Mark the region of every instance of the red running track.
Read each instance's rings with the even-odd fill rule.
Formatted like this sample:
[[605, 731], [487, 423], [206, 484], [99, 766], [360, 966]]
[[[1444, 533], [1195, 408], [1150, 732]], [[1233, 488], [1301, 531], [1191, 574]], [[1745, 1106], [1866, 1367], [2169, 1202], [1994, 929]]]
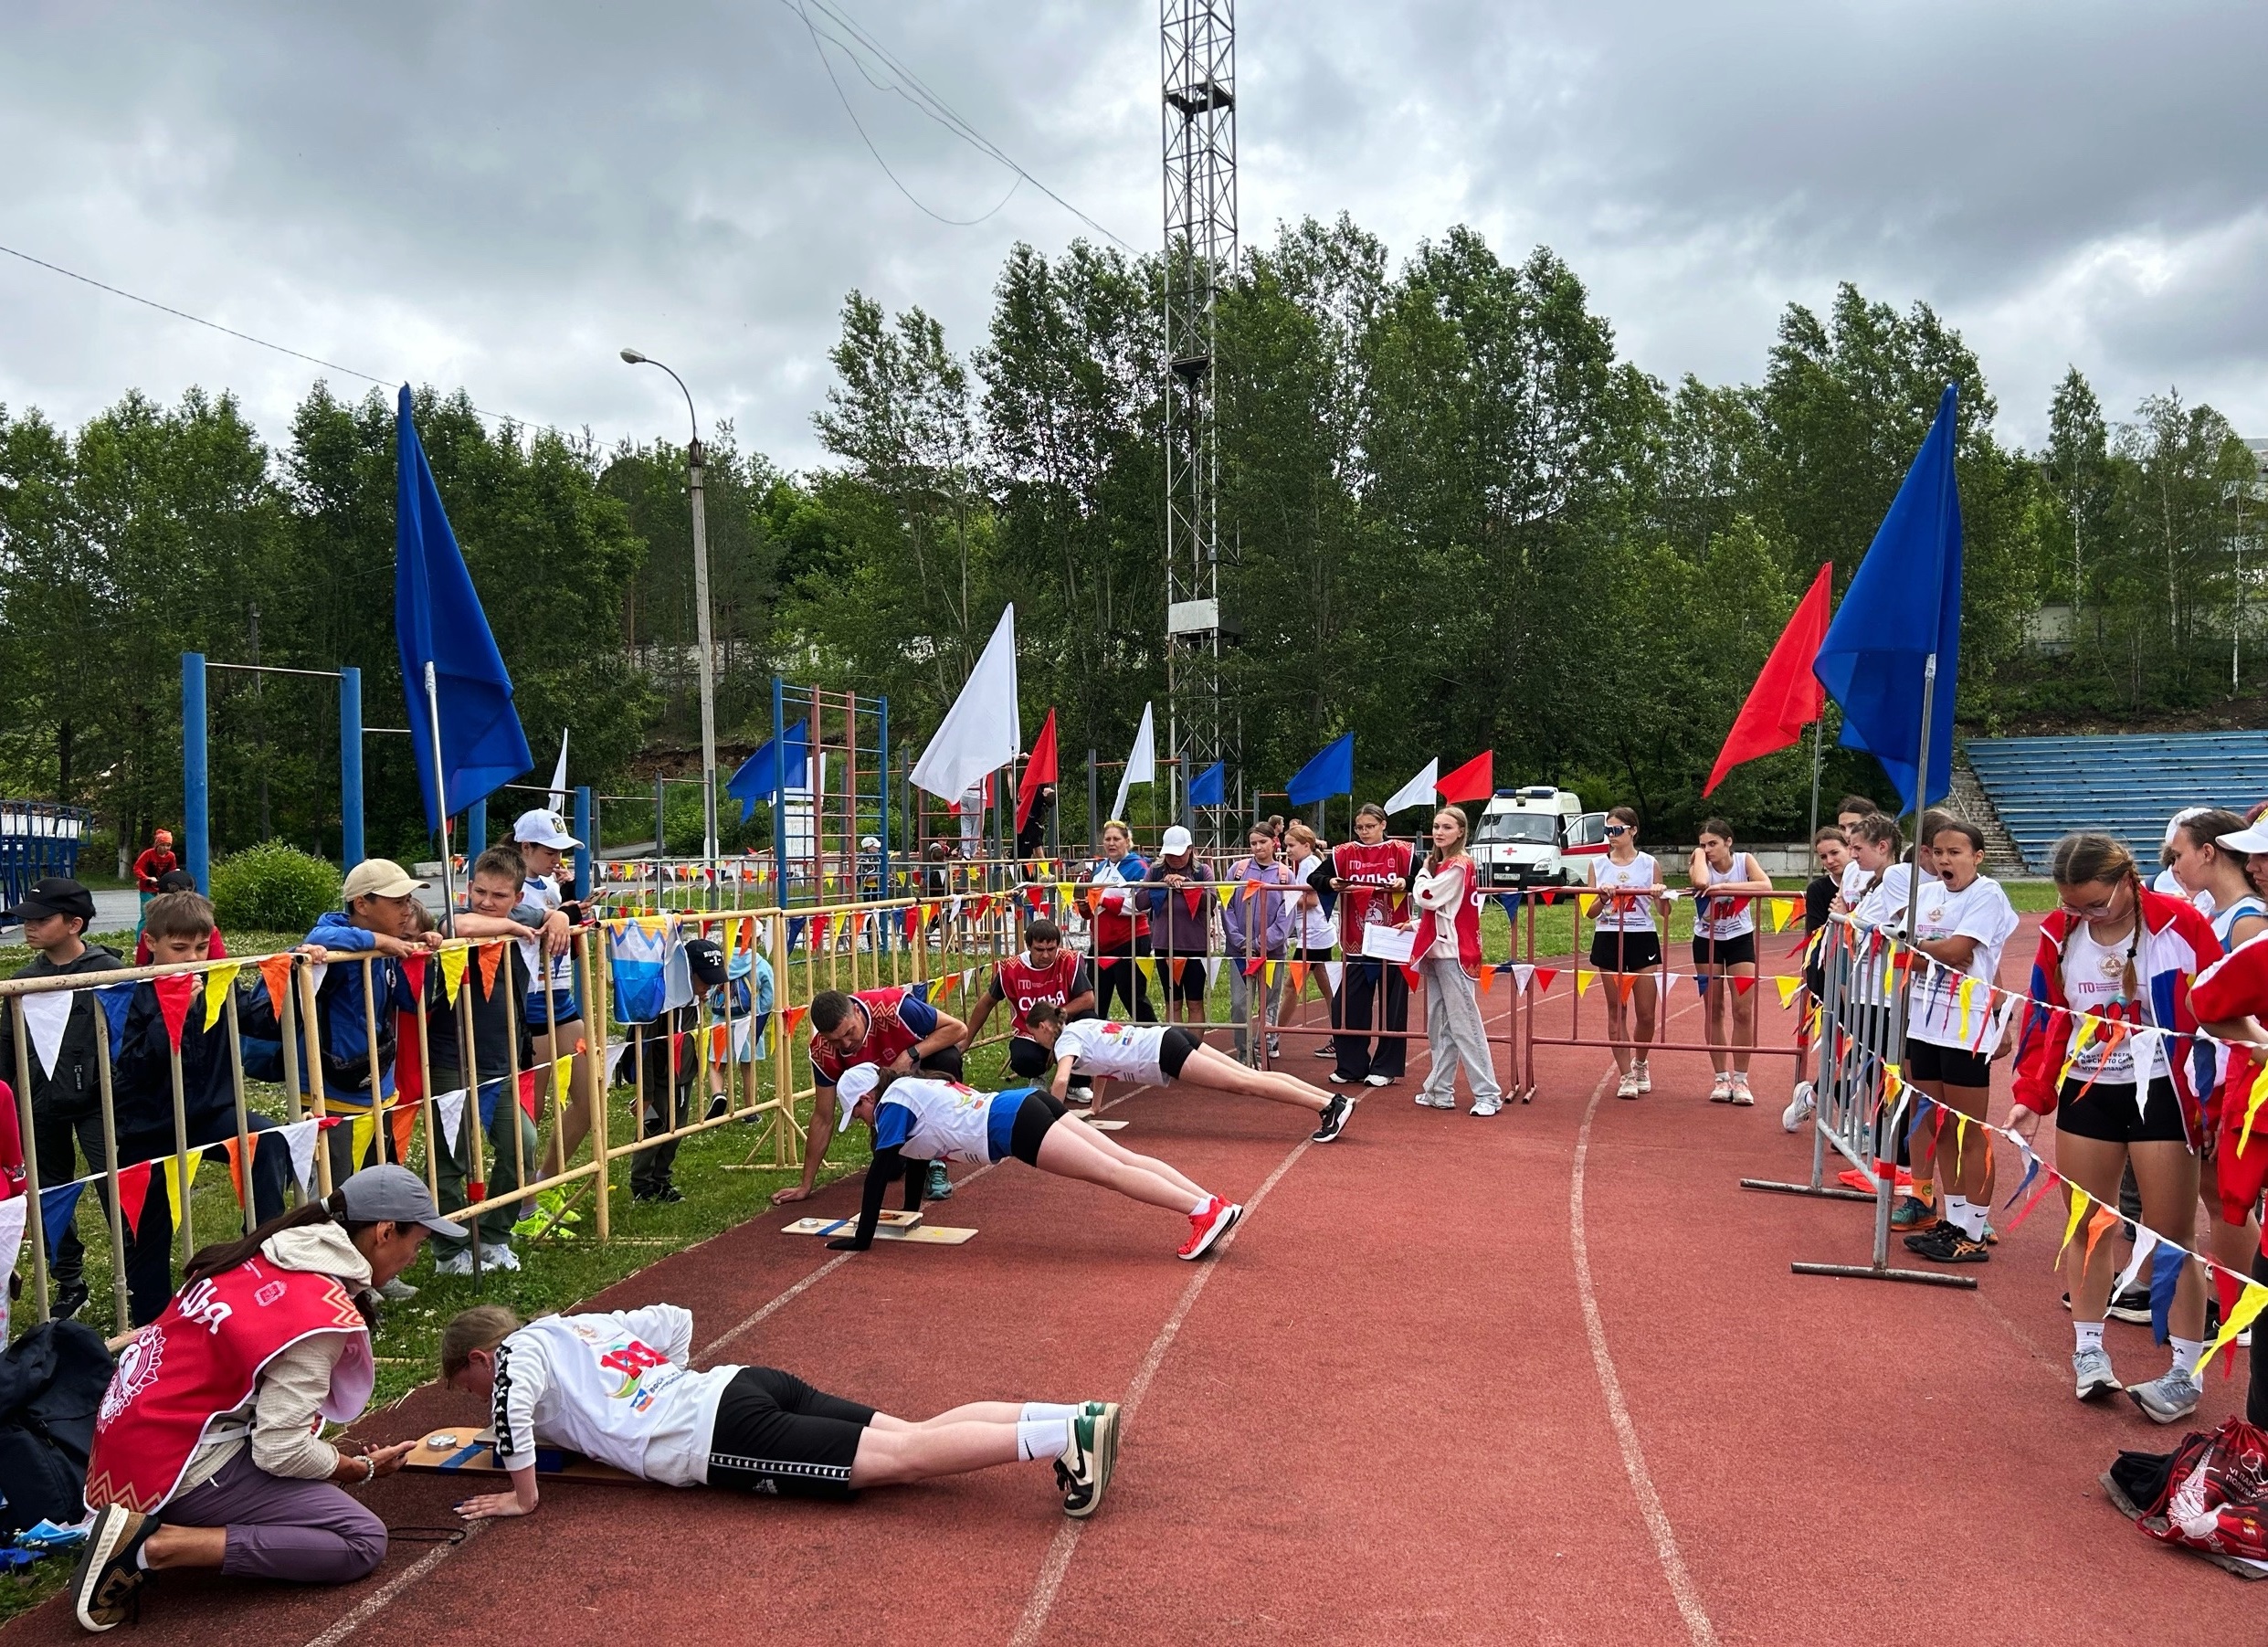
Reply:
[[[1371, 1094], [1338, 1144], [1312, 1146], [1289, 1110], [1173, 1091], [1132, 1096], [1123, 1136], [1255, 1208], [1217, 1263], [1173, 1262], [1176, 1220], [1008, 1162], [969, 1181], [938, 1216], [983, 1230], [967, 1247], [833, 1256], [765, 1217], [632, 1277], [602, 1303], [672, 1299], [695, 1310], [707, 1360], [765, 1360], [894, 1410], [918, 1414], [971, 1399], [1116, 1397], [1133, 1404], [1111, 1499], [1089, 1524], [1064, 1520], [1039, 1464], [868, 1495], [853, 1508], [649, 1488], [554, 1485], [537, 1519], [492, 1524], [454, 1549], [406, 1543], [364, 1584], [316, 1593], [173, 1577], [149, 1593], [136, 1641], [149, 1647], [431, 1647], [535, 1639], [552, 1647], [649, 1639], [1024, 1643], [1199, 1642], [1900, 1642], [1956, 1624], [1960, 1639], [2003, 1643], [2257, 1639], [2259, 1599], [2238, 1579], [2146, 1540], [2103, 1503], [2095, 1478], [2118, 1449], [2172, 1445], [2129, 1406], [2080, 1408], [2068, 1387], [2069, 1329], [2051, 1265], [2061, 1225], [2044, 1210], [2005, 1240], [1976, 1293], [1791, 1275], [1790, 1258], [1864, 1262], [1868, 1209], [1740, 1191], [1740, 1176], [1804, 1177], [1809, 1139], [1780, 1132], [1788, 1061], [1762, 1063], [1755, 1110], [1708, 1104], [1704, 1058], [1662, 1057], [1651, 1097], [1617, 1102], [1603, 1051], [1545, 1048], [1538, 1101], [1487, 1120], [1415, 1108], [1408, 1082]], [[364, 1429], [384, 1440], [479, 1422], [470, 1402], [428, 1388]], [[370, 1500], [396, 1526], [448, 1524], [450, 1483], [396, 1477]], [[2144, 1328], [2110, 1327], [2120, 1371], [2138, 1378], [2164, 1365]], [[6, 1647], [75, 1638], [56, 1603], [7, 1627]], [[2210, 1378], [2205, 1423], [2242, 1407], [2242, 1367]]]

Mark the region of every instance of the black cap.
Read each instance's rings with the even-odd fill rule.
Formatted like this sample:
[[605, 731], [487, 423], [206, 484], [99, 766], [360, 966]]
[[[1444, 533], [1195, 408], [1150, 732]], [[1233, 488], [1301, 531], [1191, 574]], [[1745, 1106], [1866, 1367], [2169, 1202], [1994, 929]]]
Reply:
[[704, 988], [716, 988], [726, 982], [726, 964], [722, 947], [715, 941], [705, 937], [695, 937], [686, 941], [683, 946], [691, 976]]
[[73, 879], [48, 876], [35, 882], [16, 907], [5, 912], [7, 920], [17, 922], [59, 915], [74, 916], [90, 924], [96, 919], [96, 907], [91, 892]]
[[157, 878], [157, 884], [161, 892], [198, 892], [198, 887], [195, 876], [185, 870], [168, 871]]

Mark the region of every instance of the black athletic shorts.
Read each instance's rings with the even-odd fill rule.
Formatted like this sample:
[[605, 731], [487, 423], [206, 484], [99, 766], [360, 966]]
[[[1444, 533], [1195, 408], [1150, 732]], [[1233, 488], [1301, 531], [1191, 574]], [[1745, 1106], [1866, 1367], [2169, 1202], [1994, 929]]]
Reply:
[[1657, 968], [1662, 959], [1659, 933], [1651, 929], [1640, 932], [1595, 931], [1590, 951], [1590, 964], [1595, 971], [1633, 973]]
[[1914, 1081], [1931, 1081], [1948, 1085], [1975, 1089], [1988, 1089], [1990, 1061], [1985, 1054], [1919, 1040], [1907, 1040], [1904, 1074]]
[[2179, 1098], [2169, 1078], [2160, 1076], [2150, 1082], [2147, 1106], [2137, 1114], [2136, 1087], [2131, 1083], [2113, 1085], [2098, 1082], [2079, 1096], [2085, 1081], [2075, 1077], [2064, 1081], [2055, 1117], [2058, 1131], [2113, 1143], [2160, 1142], [2187, 1143]]
[[1208, 997], [1210, 980], [1208, 957], [1203, 955], [1168, 956], [1161, 952], [1154, 954], [1155, 964], [1165, 976], [1164, 988], [1166, 999], [1202, 1003]]
[[707, 1472], [708, 1484], [756, 1493], [849, 1501], [854, 1494], [849, 1482], [860, 1435], [875, 1415], [875, 1409], [818, 1390], [786, 1371], [762, 1367], [744, 1367], [731, 1380], [721, 1398], [712, 1430]]
[[1066, 1106], [1050, 1093], [1036, 1090], [1028, 1093], [1013, 1120], [1010, 1139], [1010, 1156], [1028, 1165], [1037, 1167], [1039, 1146], [1050, 1128], [1066, 1114]]
[[1727, 967], [1741, 965], [1756, 965], [1757, 958], [1756, 934], [1750, 932], [1716, 939], [1696, 934], [1692, 941], [1692, 954], [1696, 966], [1714, 964]]
[[[1054, 1053], [1027, 1035], [1013, 1034], [1008, 1044], [1007, 1062], [1011, 1073], [1028, 1080], [1044, 1080], [1051, 1075], [1056, 1061]], [[1070, 1085], [1075, 1090], [1090, 1085], [1087, 1078], [1074, 1074]], [[1082, 1011], [1072, 1015], [1066, 1022], [1093, 1017], [1091, 1012]]]
[[1162, 1072], [1167, 1080], [1177, 1080], [1184, 1066], [1201, 1043], [1198, 1035], [1185, 1026], [1175, 1025], [1166, 1029], [1159, 1048], [1159, 1063]]

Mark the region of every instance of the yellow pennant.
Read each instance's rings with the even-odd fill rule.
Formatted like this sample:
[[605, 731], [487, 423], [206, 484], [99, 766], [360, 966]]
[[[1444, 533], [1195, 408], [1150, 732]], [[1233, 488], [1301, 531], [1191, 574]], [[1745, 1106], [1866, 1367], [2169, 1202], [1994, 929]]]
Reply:
[[240, 963], [232, 962], [215, 968], [206, 976], [204, 986], [206, 1005], [204, 1027], [208, 1032], [214, 1029], [223, 1011], [227, 998], [241, 968]]
[[1956, 991], [1957, 999], [1959, 1008], [1958, 1032], [1965, 1043], [1970, 1039], [1970, 1024], [1973, 999], [1980, 980], [1971, 975], [1963, 977]]
[[2233, 1342], [2239, 1334], [2248, 1327], [2268, 1304], [2268, 1286], [2248, 1282], [2236, 1304], [2232, 1306], [2212, 1346], [2209, 1347], [2198, 1364], [2196, 1374], [2201, 1378], [2203, 1370], [2219, 1350]]
[[451, 945], [440, 949], [439, 959], [447, 1000], [453, 1007], [456, 1003], [469, 958], [469, 949], [461, 945]]
[[2252, 1084], [2248, 1096], [2246, 1112], [2238, 1146], [2238, 1153], [2241, 1156], [2249, 1144], [2254, 1120], [2264, 1101], [2268, 1101], [2268, 1061], [2264, 1061]]
[[1804, 987], [1801, 977], [1781, 977], [1774, 980], [1782, 1008], [1787, 1009], [1790, 1006], [1796, 995]]
[[2073, 1185], [2066, 1185], [2072, 1200], [2065, 1231], [2056, 1257], [2060, 1262], [2076, 1232], [2091, 1201], [2087, 1193]]
[[1269, 960], [1264, 963], [1263, 978], [1266, 985], [1272, 986], [1277, 982], [1280, 962], [1273, 960]]
[[1220, 904], [1224, 907], [1230, 902], [1235, 893], [1235, 887], [1230, 884], [1223, 884], [1218, 888], [1218, 894]]
[[573, 1061], [573, 1054], [554, 1060], [554, 1094], [558, 1103], [563, 1105], [566, 1103]]
[[375, 1129], [375, 1119], [367, 1110], [355, 1116], [350, 1124], [350, 1145], [353, 1160], [358, 1163], [364, 1160], [369, 1149]]
[[192, 1186], [203, 1161], [202, 1149], [192, 1149], [187, 1156], [187, 1169], [185, 1184], [180, 1174], [180, 1158], [172, 1155], [164, 1158], [163, 1167], [167, 1198], [175, 1230], [181, 1228], [183, 1198], [187, 1186]]
[[1059, 902], [1068, 907], [1074, 898], [1075, 889], [1073, 882], [1062, 882], [1056, 884], [1056, 892]]
[[1577, 994], [1579, 998], [1586, 994], [1597, 977], [1596, 973], [1577, 968], [1575, 975]]

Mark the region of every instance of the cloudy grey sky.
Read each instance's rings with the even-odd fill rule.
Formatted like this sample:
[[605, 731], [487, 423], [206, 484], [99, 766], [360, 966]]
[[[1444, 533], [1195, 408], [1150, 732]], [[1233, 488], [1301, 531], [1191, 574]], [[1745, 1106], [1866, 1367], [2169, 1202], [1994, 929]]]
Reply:
[[[2168, 384], [2223, 408], [2247, 435], [2268, 435], [2267, 5], [1931, 0], [1559, 4], [1246, 0], [1239, 16], [1242, 214], [1248, 242], [1287, 218], [1349, 211], [1399, 256], [1456, 221], [1472, 223], [1509, 257], [1547, 242], [1574, 264], [1633, 360], [1661, 377], [1754, 378], [1787, 301], [1824, 302], [1845, 278], [1875, 298], [1933, 302], [1978, 349], [2011, 438], [2041, 438], [2048, 394], [2069, 363], [2089, 374], [2115, 417]], [[629, 343], [683, 372], [702, 409], [791, 466], [818, 457], [810, 425], [845, 290], [937, 312], [963, 351], [978, 342], [1000, 258], [1020, 238], [1052, 252], [1088, 228], [1027, 184], [976, 227], [947, 227], [908, 203], [862, 143], [792, 1], [325, 5], [0, 0], [0, 243], [366, 373], [468, 388], [480, 406], [601, 435], [677, 434], [683, 415], [665, 377], [616, 361]], [[960, 113], [1067, 200], [1138, 248], [1159, 240], [1155, 0], [835, 0]], [[132, 386], [169, 398], [192, 383], [234, 388], [272, 438], [315, 370], [0, 257], [0, 402], [76, 422]], [[944, 217], [979, 217], [1014, 177], [913, 110], [873, 58], [823, 45], [852, 110], [913, 195]]]

